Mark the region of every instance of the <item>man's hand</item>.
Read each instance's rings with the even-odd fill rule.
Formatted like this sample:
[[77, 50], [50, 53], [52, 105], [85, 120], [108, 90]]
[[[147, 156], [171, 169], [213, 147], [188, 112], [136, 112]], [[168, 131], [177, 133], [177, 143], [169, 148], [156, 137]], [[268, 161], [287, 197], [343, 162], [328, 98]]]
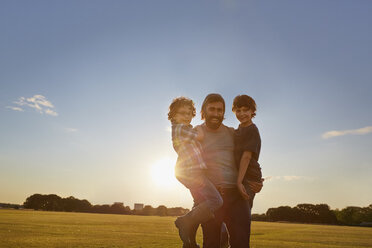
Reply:
[[261, 182], [258, 182], [248, 181], [249, 186], [254, 193], [259, 193], [261, 190], [263, 186], [264, 179], [262, 177]]
[[249, 200], [249, 198], [250, 198], [245, 189], [244, 185], [241, 183], [237, 183], [237, 187], [240, 193], [245, 200]]

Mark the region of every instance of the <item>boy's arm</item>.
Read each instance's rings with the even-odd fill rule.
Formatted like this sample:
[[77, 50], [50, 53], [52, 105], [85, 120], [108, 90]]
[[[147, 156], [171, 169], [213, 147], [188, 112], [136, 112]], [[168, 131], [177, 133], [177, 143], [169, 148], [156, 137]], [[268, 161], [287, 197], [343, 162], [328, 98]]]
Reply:
[[261, 182], [258, 182], [248, 181], [248, 183], [251, 189], [254, 193], [259, 193], [261, 190], [263, 186], [264, 179], [262, 177]]
[[196, 140], [201, 141], [204, 139], [204, 132], [201, 126], [197, 126], [194, 130], [196, 130], [197, 134], [197, 136], [195, 138]]
[[248, 200], [249, 198], [248, 194], [246, 192], [245, 188], [243, 184], [243, 180], [249, 165], [250, 161], [252, 157], [252, 152], [250, 151], [244, 151], [244, 152], [241, 159], [239, 169], [237, 181], [237, 187], [241, 194], [244, 199]]
[[180, 139], [184, 141], [188, 141], [196, 139], [197, 135], [198, 135], [197, 131], [196, 131], [191, 128], [187, 126], [182, 124], [178, 124], [175, 129], [175, 136]]

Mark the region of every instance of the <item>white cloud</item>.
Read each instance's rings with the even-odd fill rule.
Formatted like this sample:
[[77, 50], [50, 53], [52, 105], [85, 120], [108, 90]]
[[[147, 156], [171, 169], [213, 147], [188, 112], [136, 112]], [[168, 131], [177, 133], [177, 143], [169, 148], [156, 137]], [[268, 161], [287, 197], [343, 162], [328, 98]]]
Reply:
[[305, 177], [299, 176], [283, 176], [283, 179], [286, 181], [290, 181], [303, 179]]
[[336, 131], [338, 130], [329, 131], [323, 134], [322, 137], [323, 139], [327, 139], [339, 136], [350, 135], [362, 135], [370, 133], [372, 133], [372, 126], [368, 126], [363, 128], [351, 130], [346, 130]]
[[36, 105], [40, 105], [51, 108], [54, 108], [53, 104], [44, 97], [45, 96], [39, 95], [34, 95], [33, 97], [29, 98], [27, 98], [27, 101]]
[[54, 111], [49, 109], [47, 109], [46, 108], [45, 113], [49, 115], [56, 116], [59, 114]]
[[290, 181], [303, 180], [308, 181], [312, 181], [315, 179], [311, 177], [301, 176], [291, 175], [287, 175], [285, 176], [269, 176], [265, 178], [265, 181], [272, 180], [279, 180]]
[[[54, 106], [45, 96], [41, 95], [35, 95], [33, 96], [28, 98], [24, 97], [18, 97], [20, 98], [16, 101], [14, 103], [20, 106], [26, 106], [34, 109], [40, 113], [42, 114], [44, 113], [48, 115], [54, 116], [58, 116], [58, 113], [54, 110]], [[19, 107], [9, 106], [10, 109], [18, 111], [23, 111], [23, 109]]]
[[11, 109], [15, 111], [18, 111], [23, 112], [24, 110], [23, 109], [19, 107], [8, 106], [5, 108]]
[[65, 128], [65, 132], [67, 133], [71, 133], [76, 132], [79, 130], [75, 128]]

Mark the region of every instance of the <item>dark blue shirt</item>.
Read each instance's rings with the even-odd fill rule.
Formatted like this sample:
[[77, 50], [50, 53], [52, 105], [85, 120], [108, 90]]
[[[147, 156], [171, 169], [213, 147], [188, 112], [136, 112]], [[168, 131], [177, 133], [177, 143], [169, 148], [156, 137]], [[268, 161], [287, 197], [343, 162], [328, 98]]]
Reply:
[[260, 164], [258, 163], [261, 147], [261, 140], [258, 128], [254, 123], [249, 126], [243, 127], [239, 125], [238, 129], [234, 133], [234, 143], [235, 145], [234, 152], [236, 164], [239, 169], [242, 156], [245, 151], [249, 151], [252, 152], [252, 157], [249, 164], [248, 168], [246, 172], [245, 179], [252, 181], [256, 181], [261, 182], [262, 174]]

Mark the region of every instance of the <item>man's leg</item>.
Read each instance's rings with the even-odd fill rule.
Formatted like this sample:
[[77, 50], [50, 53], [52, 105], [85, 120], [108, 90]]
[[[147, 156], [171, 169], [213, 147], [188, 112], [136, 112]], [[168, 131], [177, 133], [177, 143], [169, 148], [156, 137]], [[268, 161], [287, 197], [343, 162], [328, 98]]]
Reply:
[[225, 223], [222, 223], [221, 230], [221, 234], [220, 247], [223, 248], [228, 248], [230, 247], [229, 242], [229, 237], [227, 228]]
[[250, 242], [251, 218], [251, 210], [250, 201], [244, 200], [241, 196], [236, 194], [240, 193], [236, 191], [231, 193], [231, 199], [235, 199], [229, 203], [226, 207], [225, 214], [225, 221], [229, 232], [230, 238], [230, 244], [231, 248], [249, 248]]
[[203, 240], [203, 248], [220, 248], [220, 244], [221, 226], [222, 222], [218, 221], [215, 219], [211, 219], [210, 221], [203, 223], [202, 222]]

